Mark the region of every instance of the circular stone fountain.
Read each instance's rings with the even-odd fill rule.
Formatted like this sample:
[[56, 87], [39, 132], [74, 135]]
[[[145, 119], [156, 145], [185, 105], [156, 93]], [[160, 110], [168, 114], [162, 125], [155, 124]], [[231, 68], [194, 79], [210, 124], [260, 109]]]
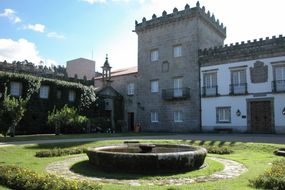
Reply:
[[198, 169], [203, 165], [207, 152], [204, 148], [185, 145], [154, 144], [141, 144], [137, 143], [133, 144], [126, 143], [126, 144], [115, 145], [99, 147], [95, 148], [90, 148], [86, 151], [89, 158], [89, 162], [94, 166], [99, 169], [109, 172], [113, 171], [128, 172], [143, 173], [148, 172], [175, 172], [188, 171]]

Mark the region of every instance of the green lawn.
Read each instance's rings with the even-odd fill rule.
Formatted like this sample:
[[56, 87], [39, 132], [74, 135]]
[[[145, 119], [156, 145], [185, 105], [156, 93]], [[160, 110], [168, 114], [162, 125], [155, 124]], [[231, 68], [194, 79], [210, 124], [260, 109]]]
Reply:
[[[155, 141], [144, 141], [144, 142], [167, 143], [172, 143], [191, 144], [205, 146], [213, 145], [228, 146], [235, 152], [228, 155], [215, 155], [213, 156], [235, 160], [244, 164], [248, 169], [249, 171], [236, 178], [228, 180], [223, 180], [212, 182], [202, 183], [198, 183], [173, 187], [176, 190], [221, 190], [219, 189], [225, 190], [229, 189], [238, 190], [247, 190], [254, 189], [249, 186], [248, 180], [253, 178], [264, 172], [265, 169], [269, 167], [273, 160], [281, 159], [273, 154], [274, 149], [281, 147], [282, 145], [249, 143], [210, 141], [190, 141], [186, 140], [180, 141], [173, 140], [169, 141], [165, 140]], [[34, 156], [37, 151], [50, 149], [55, 147], [66, 148], [97, 146], [119, 143], [123, 141], [97, 141], [93, 142], [72, 143], [50, 144], [40, 145], [18, 146], [0, 148], [0, 164], [11, 164], [32, 169], [43, 173], [45, 168], [49, 163], [67, 158], [69, 156], [50, 158], [38, 158]], [[138, 186], [138, 187], [126, 185], [103, 184], [103, 190], [127, 190], [131, 189], [138, 190], [167, 190], [172, 188], [168, 186]], [[222, 169], [221, 165], [207, 160], [210, 166], [207, 170], [196, 171], [188, 174], [181, 174], [171, 177], [185, 177], [182, 175], [192, 176], [205, 175], [211, 173], [215, 170], [220, 170]], [[99, 175], [87, 169], [84, 174], [88, 175]], [[86, 165], [78, 163], [77, 167], [77, 171], [87, 166]], [[147, 179], [152, 178], [149, 176], [137, 176], [138, 178]], [[128, 175], [124, 176], [120, 174], [119, 178], [128, 178]], [[0, 190], [7, 189], [0, 186]], [[170, 176], [161, 176], [165, 178]], [[211, 168], [213, 171], [209, 171]]]
[[130, 132], [128, 133], [117, 133], [113, 134], [103, 133], [83, 134], [76, 134], [60, 135], [50, 134], [26, 135], [20, 135], [13, 137], [6, 137], [6, 138], [0, 135], [0, 142], [8, 142], [23, 141], [42, 140], [47, 140], [66, 139], [85, 138], [92, 138], [111, 137], [117, 137], [136, 136], [156, 136], [169, 135], [173, 135], [173, 133], [145, 133], [147, 132], [137, 133]]

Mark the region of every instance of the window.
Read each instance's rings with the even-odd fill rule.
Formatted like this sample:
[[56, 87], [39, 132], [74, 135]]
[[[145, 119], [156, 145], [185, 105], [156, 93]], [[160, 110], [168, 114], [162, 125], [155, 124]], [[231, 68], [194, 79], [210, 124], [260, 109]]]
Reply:
[[162, 72], [168, 72], [169, 70], [169, 62], [168, 61], [164, 61], [162, 64]]
[[217, 95], [217, 72], [211, 72], [207, 73], [204, 73], [203, 78], [204, 78], [203, 83], [204, 83], [203, 86], [204, 84], [203, 91], [203, 95], [206, 96], [213, 96]]
[[151, 50], [151, 60], [152, 62], [157, 61], [158, 61], [159, 57], [158, 49], [154, 49], [156, 50]]
[[151, 112], [151, 122], [154, 123], [158, 122], [158, 113], [156, 112]]
[[246, 70], [244, 69], [242, 70], [235, 70], [231, 71], [231, 83], [232, 81], [231, 88], [231, 93], [234, 94], [243, 94], [247, 93], [246, 75]]
[[10, 85], [10, 94], [13, 96], [21, 96], [22, 94], [22, 84], [19, 82], [11, 82]]
[[278, 66], [274, 67], [275, 74], [274, 79], [275, 77], [274, 85], [275, 91], [279, 92], [284, 91], [285, 91], [285, 65], [281, 65], [283, 66]]
[[49, 86], [45, 85], [42, 85], [40, 88], [39, 98], [40, 97], [42, 99], [48, 99], [49, 95]]
[[68, 95], [68, 99], [70, 102], [74, 102], [76, 98], [76, 94], [74, 90], [70, 90]]
[[159, 85], [158, 80], [152, 80], [151, 82], [150, 80], [151, 92], [154, 93], [159, 92]]
[[127, 90], [127, 94], [130, 95], [134, 95], [134, 83], [130, 83], [129, 85], [128, 83]]
[[217, 123], [230, 123], [231, 121], [231, 108], [229, 107], [217, 107], [216, 110], [217, 119]]
[[183, 78], [181, 77], [177, 78], [174, 78], [173, 83], [174, 81], [174, 97], [182, 97], [183, 93], [182, 88], [182, 84]]
[[62, 94], [61, 90], [57, 90], [57, 94], [56, 95], [57, 99], [61, 99], [62, 95]]
[[178, 46], [174, 46], [173, 49], [173, 53], [174, 57], [181, 57], [182, 55], [182, 46], [180, 45], [176, 45]]
[[182, 112], [180, 111], [175, 111], [174, 114], [174, 122], [183, 122], [182, 117]]
[[231, 72], [232, 76], [232, 83], [236, 85], [242, 84], [246, 83], [246, 70], [234, 70]]

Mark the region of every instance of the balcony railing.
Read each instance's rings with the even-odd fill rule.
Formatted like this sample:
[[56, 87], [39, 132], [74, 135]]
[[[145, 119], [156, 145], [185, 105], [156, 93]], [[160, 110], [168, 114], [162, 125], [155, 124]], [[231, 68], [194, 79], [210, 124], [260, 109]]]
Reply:
[[230, 84], [230, 95], [240, 95], [249, 93], [247, 91], [247, 83], [242, 83], [238, 84]]
[[273, 81], [272, 84], [272, 91], [275, 92], [285, 92], [285, 80], [275, 80], [277, 81]]
[[162, 98], [165, 100], [169, 100], [182, 99], [186, 99], [190, 97], [190, 89], [188, 88], [176, 88], [174, 89], [163, 89], [162, 92]]
[[218, 95], [218, 86], [213, 86], [211, 87], [202, 87], [202, 95], [203, 97], [216, 96]]

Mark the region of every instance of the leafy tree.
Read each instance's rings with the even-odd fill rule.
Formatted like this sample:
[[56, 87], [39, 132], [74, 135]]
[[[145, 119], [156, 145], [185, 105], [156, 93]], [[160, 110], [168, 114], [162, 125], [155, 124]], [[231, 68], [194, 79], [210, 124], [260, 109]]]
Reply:
[[26, 103], [26, 101], [21, 98], [22, 97], [18, 98], [12, 97], [5, 92], [4, 95], [3, 101], [0, 105], [0, 133], [6, 137], [9, 130], [10, 130], [11, 137], [15, 135], [15, 129], [18, 124], [24, 115]]
[[82, 132], [85, 128], [86, 130], [87, 122], [89, 121], [87, 117], [79, 115], [76, 109], [72, 107], [68, 107], [66, 104], [61, 110], [54, 110], [48, 114], [48, 124], [52, 126], [55, 126], [55, 133], [58, 135], [61, 131], [65, 133], [75, 133]]

